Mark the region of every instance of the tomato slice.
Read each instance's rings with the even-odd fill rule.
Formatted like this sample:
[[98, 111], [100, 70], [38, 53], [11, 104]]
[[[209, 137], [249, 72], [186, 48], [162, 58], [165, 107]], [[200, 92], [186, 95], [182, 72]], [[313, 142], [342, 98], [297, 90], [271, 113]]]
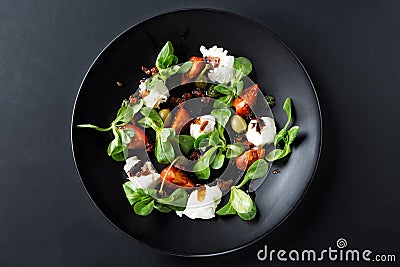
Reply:
[[256, 150], [252, 149], [243, 153], [243, 154], [236, 158], [236, 167], [241, 170], [244, 171], [245, 171], [257, 160], [265, 157], [265, 149]]
[[195, 78], [202, 70], [204, 65], [204, 60], [202, 57], [198, 57], [194, 56], [189, 59], [192, 63], [191, 69], [187, 72], [183, 74], [181, 80], [181, 84], [185, 84], [189, 82]]
[[[186, 128], [186, 126], [190, 123], [191, 119], [191, 117], [190, 115], [183, 106], [180, 106], [175, 116], [171, 125], [171, 129], [172, 127], [178, 135], [182, 129]], [[170, 116], [172, 116], [171, 114], [170, 112]]]
[[236, 111], [236, 114], [245, 117], [250, 115], [252, 111], [251, 108], [255, 103], [256, 101], [259, 89], [258, 84], [254, 84], [243, 91], [242, 94], [233, 101], [233, 105]]
[[194, 187], [194, 183], [190, 180], [185, 172], [173, 166], [168, 165], [161, 173], [160, 176], [161, 181], [164, 179], [168, 182], [178, 186], [188, 188], [192, 188]]
[[147, 137], [142, 129], [136, 126], [129, 124], [120, 127], [120, 129], [125, 129], [129, 128], [133, 130], [135, 132], [130, 143], [128, 144], [128, 148], [131, 149], [145, 149], [148, 144], [148, 140]]

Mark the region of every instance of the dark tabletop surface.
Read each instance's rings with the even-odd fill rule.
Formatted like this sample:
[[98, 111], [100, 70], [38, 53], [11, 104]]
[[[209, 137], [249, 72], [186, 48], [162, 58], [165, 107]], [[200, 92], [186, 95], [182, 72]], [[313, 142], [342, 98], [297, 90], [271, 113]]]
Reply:
[[[266, 245], [274, 249], [322, 249], [335, 246], [337, 238], [346, 238], [349, 248], [370, 249], [376, 254], [395, 254], [399, 263], [400, 224], [399, 163], [398, 149], [400, 85], [399, 61], [400, 57], [400, 1], [207, 1], [131, 1], [84, 1], [80, 0], [22, 1], [0, 0], [0, 189], [0, 266], [249, 266], [297, 266], [297, 263], [259, 262], [255, 254]], [[321, 105], [323, 120], [323, 147], [319, 168], [306, 196], [291, 216], [271, 234], [251, 246], [232, 254], [204, 259], [175, 257], [163, 254], [141, 245], [112, 226], [99, 212], [86, 194], [74, 165], [70, 141], [70, 124], [74, 101], [82, 79], [95, 57], [116, 35], [140, 21], [163, 12], [185, 7], [210, 7], [231, 11], [248, 17], [266, 26], [281, 38], [301, 59], [313, 80]], [[334, 262], [326, 261], [316, 266], [351, 266], [349, 262]], [[367, 266], [384, 266], [390, 263], [371, 264]], [[302, 263], [306, 266], [315, 266], [310, 263]]]

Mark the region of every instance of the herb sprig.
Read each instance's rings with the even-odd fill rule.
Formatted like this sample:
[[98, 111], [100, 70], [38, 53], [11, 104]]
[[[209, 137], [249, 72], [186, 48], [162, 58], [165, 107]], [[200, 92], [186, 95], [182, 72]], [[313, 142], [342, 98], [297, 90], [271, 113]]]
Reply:
[[252, 199], [240, 188], [244, 186], [248, 181], [261, 178], [267, 174], [268, 170], [268, 163], [263, 159], [259, 159], [252, 164], [247, 171], [241, 183], [236, 186], [231, 187], [231, 191], [229, 200], [227, 204], [219, 209], [216, 213], [219, 215], [231, 215], [236, 214], [244, 220], [250, 220], [254, 218], [257, 212], [256, 206]]
[[79, 128], [90, 128], [94, 129], [98, 131], [112, 131], [114, 138], [109, 144], [107, 150], [107, 154], [117, 161], [123, 161], [127, 158], [128, 154], [128, 149], [127, 145], [130, 143], [132, 138], [135, 134], [134, 130], [130, 128], [121, 128], [130, 122], [133, 118], [135, 113], [136, 113], [142, 108], [143, 104], [143, 100], [139, 100], [135, 105], [131, 105], [128, 100], [123, 100], [122, 104], [117, 113], [117, 116], [108, 128], [102, 128], [95, 125], [89, 124], [81, 124], [76, 126]]
[[287, 121], [283, 129], [282, 129], [276, 134], [274, 142], [275, 146], [280, 145], [284, 148], [279, 148], [275, 149], [266, 155], [266, 160], [270, 161], [270, 162], [281, 159], [287, 156], [291, 152], [291, 148], [290, 146], [293, 142], [298, 134], [299, 128], [298, 126], [293, 126], [288, 130], [287, 130], [292, 119], [292, 102], [290, 98], [287, 98], [284, 103], [283, 108], [287, 115]]
[[133, 207], [136, 214], [143, 216], [147, 216], [152, 212], [154, 208], [164, 213], [168, 213], [172, 210], [181, 211], [185, 209], [188, 199], [188, 195], [185, 189], [179, 188], [172, 192], [170, 196], [162, 198], [158, 197], [156, 189], [142, 188], [136, 188], [134, 181], [129, 181], [123, 184], [123, 186], [126, 196], [129, 202]]

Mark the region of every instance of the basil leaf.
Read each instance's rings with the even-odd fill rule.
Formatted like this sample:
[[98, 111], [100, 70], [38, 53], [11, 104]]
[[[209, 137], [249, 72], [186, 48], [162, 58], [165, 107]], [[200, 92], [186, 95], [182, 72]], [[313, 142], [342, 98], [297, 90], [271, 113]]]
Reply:
[[286, 128], [282, 129], [277, 133], [275, 137], [274, 143], [275, 147], [279, 142], [283, 140], [287, 134], [287, 130], [285, 129]]
[[288, 135], [288, 143], [289, 145], [292, 144], [298, 133], [299, 129], [299, 127], [297, 126], [293, 126], [292, 128], [287, 131]]
[[234, 209], [239, 213], [246, 213], [250, 212], [253, 206], [253, 202], [251, 198], [242, 190], [236, 187], [232, 187], [231, 190], [231, 195], [232, 199], [231, 204]]
[[214, 146], [218, 145], [220, 140], [219, 139], [219, 132], [217, 131], [215, 131], [211, 133], [209, 139], [209, 144], [210, 146]]
[[97, 130], [98, 131], [108, 131], [112, 129], [112, 126], [111, 126], [107, 128], [103, 128], [90, 124], [81, 124], [76, 126], [79, 128], [92, 128]]
[[238, 216], [244, 220], [251, 220], [256, 216], [257, 210], [255, 203], [253, 201], [253, 205], [251, 209], [248, 213], [238, 213]]
[[215, 86], [214, 85], [213, 90], [217, 92], [225, 95], [229, 95], [234, 93], [234, 90], [231, 88], [223, 84], [219, 84]]
[[231, 200], [231, 196], [227, 204], [219, 209], [219, 210], [216, 211], [216, 214], [221, 215], [232, 215], [236, 214], [236, 210], [232, 207]]
[[195, 140], [194, 145], [193, 143], [195, 149], [197, 150], [199, 149], [199, 145], [202, 140], [207, 138], [211, 135], [209, 134], [203, 134], [201, 135]]
[[243, 77], [248, 75], [252, 70], [252, 64], [250, 60], [244, 57], [238, 57], [234, 59], [234, 63], [233, 67], [236, 71], [235, 79], [238, 81], [242, 79]]
[[287, 98], [284, 103], [283, 108], [286, 113], [288, 118], [287, 117], [287, 121], [284, 127], [284, 129], [288, 129], [286, 128], [288, 127], [291, 120], [291, 104], [292, 106], [291, 99], [289, 98]]
[[214, 109], [212, 110], [210, 115], [214, 117], [219, 124], [221, 124], [222, 127], [225, 127], [227, 123], [228, 122], [231, 115], [231, 111], [227, 108], [223, 108], [219, 109]]
[[169, 207], [160, 203], [155, 203], [154, 206], [154, 208], [163, 213], [169, 213], [172, 209]]
[[132, 205], [138, 201], [143, 197], [133, 189], [137, 186], [133, 183], [135, 182], [129, 181], [123, 184], [123, 189], [128, 200], [131, 205]]
[[144, 118], [138, 121], [139, 125], [140, 123], [143, 127], [148, 128], [150, 127], [157, 132], [162, 130], [163, 126], [163, 121], [159, 114], [152, 108], [148, 107], [142, 107], [140, 111], [144, 117]]
[[226, 157], [229, 158], [234, 158], [240, 156], [245, 150], [245, 148], [243, 144], [239, 142], [232, 144], [228, 144], [226, 147]]
[[157, 132], [156, 142], [155, 149], [155, 155], [157, 159], [158, 162], [162, 164], [167, 164], [173, 161], [175, 157], [175, 153], [172, 145], [168, 142], [162, 142], [161, 139], [159, 132]]
[[194, 148], [195, 138], [189, 135], [179, 135], [178, 137], [180, 150], [181, 150], [183, 155], [187, 156], [189, 155], [191, 150]]
[[214, 102], [213, 107], [216, 108], [223, 108], [230, 107], [232, 106], [233, 98], [233, 94], [229, 94], [231, 95], [226, 95], [222, 97], [221, 97]]
[[282, 149], [275, 149], [273, 150], [266, 155], [265, 159], [270, 162], [272, 162], [278, 159], [279, 159], [280, 155], [284, 152], [283, 151]]
[[130, 143], [134, 134], [134, 130], [130, 129], [122, 130], [124, 129], [118, 129], [119, 135], [121, 139], [122, 144], [124, 144], [126, 145]]
[[219, 147], [220, 146], [214, 146], [216, 147], [211, 147], [209, 150], [205, 152], [195, 164], [193, 167], [193, 169], [197, 177], [203, 179], [208, 179], [210, 175], [210, 168], [209, 168], [211, 161], [212, 163], [211, 159], [214, 155], [214, 154]]
[[171, 42], [169, 41], [168, 40], [159, 53], [156, 59], [156, 64], [155, 62], [156, 67], [160, 70], [163, 69], [167, 67], [165, 63], [166, 63], [167, 59], [174, 53], [174, 49]]
[[112, 152], [111, 156], [114, 160], [119, 161], [124, 161], [128, 156], [128, 150], [126, 145], [119, 145], [121, 146], [117, 146]]
[[183, 63], [180, 67], [177, 72], [178, 74], [182, 74], [188, 72], [191, 68], [192, 66], [192, 62], [190, 61], [186, 61], [188, 62]]
[[149, 215], [152, 211], [154, 206], [154, 200], [150, 198], [146, 198], [143, 200], [139, 201], [134, 204], [134, 209], [135, 213], [141, 216], [145, 216]]
[[251, 180], [261, 178], [265, 176], [267, 174], [268, 170], [268, 163], [263, 159], [259, 159], [252, 163], [251, 165], [247, 171], [245, 175], [244, 179]]
[[175, 190], [174, 191], [169, 197], [163, 198], [158, 198], [157, 201], [162, 204], [166, 205], [171, 208], [175, 210], [181, 210], [185, 209], [187, 202], [188, 198], [188, 194], [185, 189], [181, 188], [179, 188]]
[[[134, 115], [134, 110], [132, 106], [128, 105], [129, 106], [122, 106], [118, 111], [116, 119], [114, 121], [115, 124], [127, 124], [133, 117]], [[121, 126], [123, 125], [119, 125]]]
[[223, 165], [225, 157], [225, 154], [224, 156], [221, 150], [219, 150], [215, 157], [210, 166], [213, 169], [220, 169]]

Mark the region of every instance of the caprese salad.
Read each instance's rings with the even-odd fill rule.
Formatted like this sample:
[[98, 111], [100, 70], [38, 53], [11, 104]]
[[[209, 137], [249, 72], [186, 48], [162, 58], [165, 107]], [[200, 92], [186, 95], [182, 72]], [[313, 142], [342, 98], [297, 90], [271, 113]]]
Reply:
[[[272, 162], [288, 155], [291, 151], [291, 146], [299, 130], [297, 126], [288, 127], [292, 124], [291, 111], [292, 104], [290, 98], [286, 99], [283, 108], [287, 115], [287, 121], [283, 129], [278, 132], [270, 108], [275, 103], [272, 95], [263, 95], [258, 85], [252, 82], [248, 77], [252, 70], [252, 63], [247, 58], [230, 56], [227, 50], [215, 46], [208, 48], [201, 46], [199, 53], [182, 64], [178, 62], [172, 43], [168, 41], [157, 56], [154, 66], [142, 68], [145, 77], [140, 80], [138, 89], [127, 99], [122, 102], [115, 119], [109, 127], [103, 128], [90, 124], [79, 124], [79, 128], [93, 128], [99, 131], [111, 131], [113, 138], [107, 149], [107, 154], [117, 161], [125, 162], [123, 168], [127, 176], [127, 181], [122, 184], [125, 193], [136, 214], [146, 216], [155, 209], [164, 213], [174, 211], [180, 218], [184, 215], [191, 219], [211, 219], [218, 215], [236, 215], [245, 220], [251, 220], [256, 216], [257, 210], [249, 184], [256, 179], [265, 178]], [[219, 205], [225, 193], [229, 193], [229, 198], [225, 205]]]

